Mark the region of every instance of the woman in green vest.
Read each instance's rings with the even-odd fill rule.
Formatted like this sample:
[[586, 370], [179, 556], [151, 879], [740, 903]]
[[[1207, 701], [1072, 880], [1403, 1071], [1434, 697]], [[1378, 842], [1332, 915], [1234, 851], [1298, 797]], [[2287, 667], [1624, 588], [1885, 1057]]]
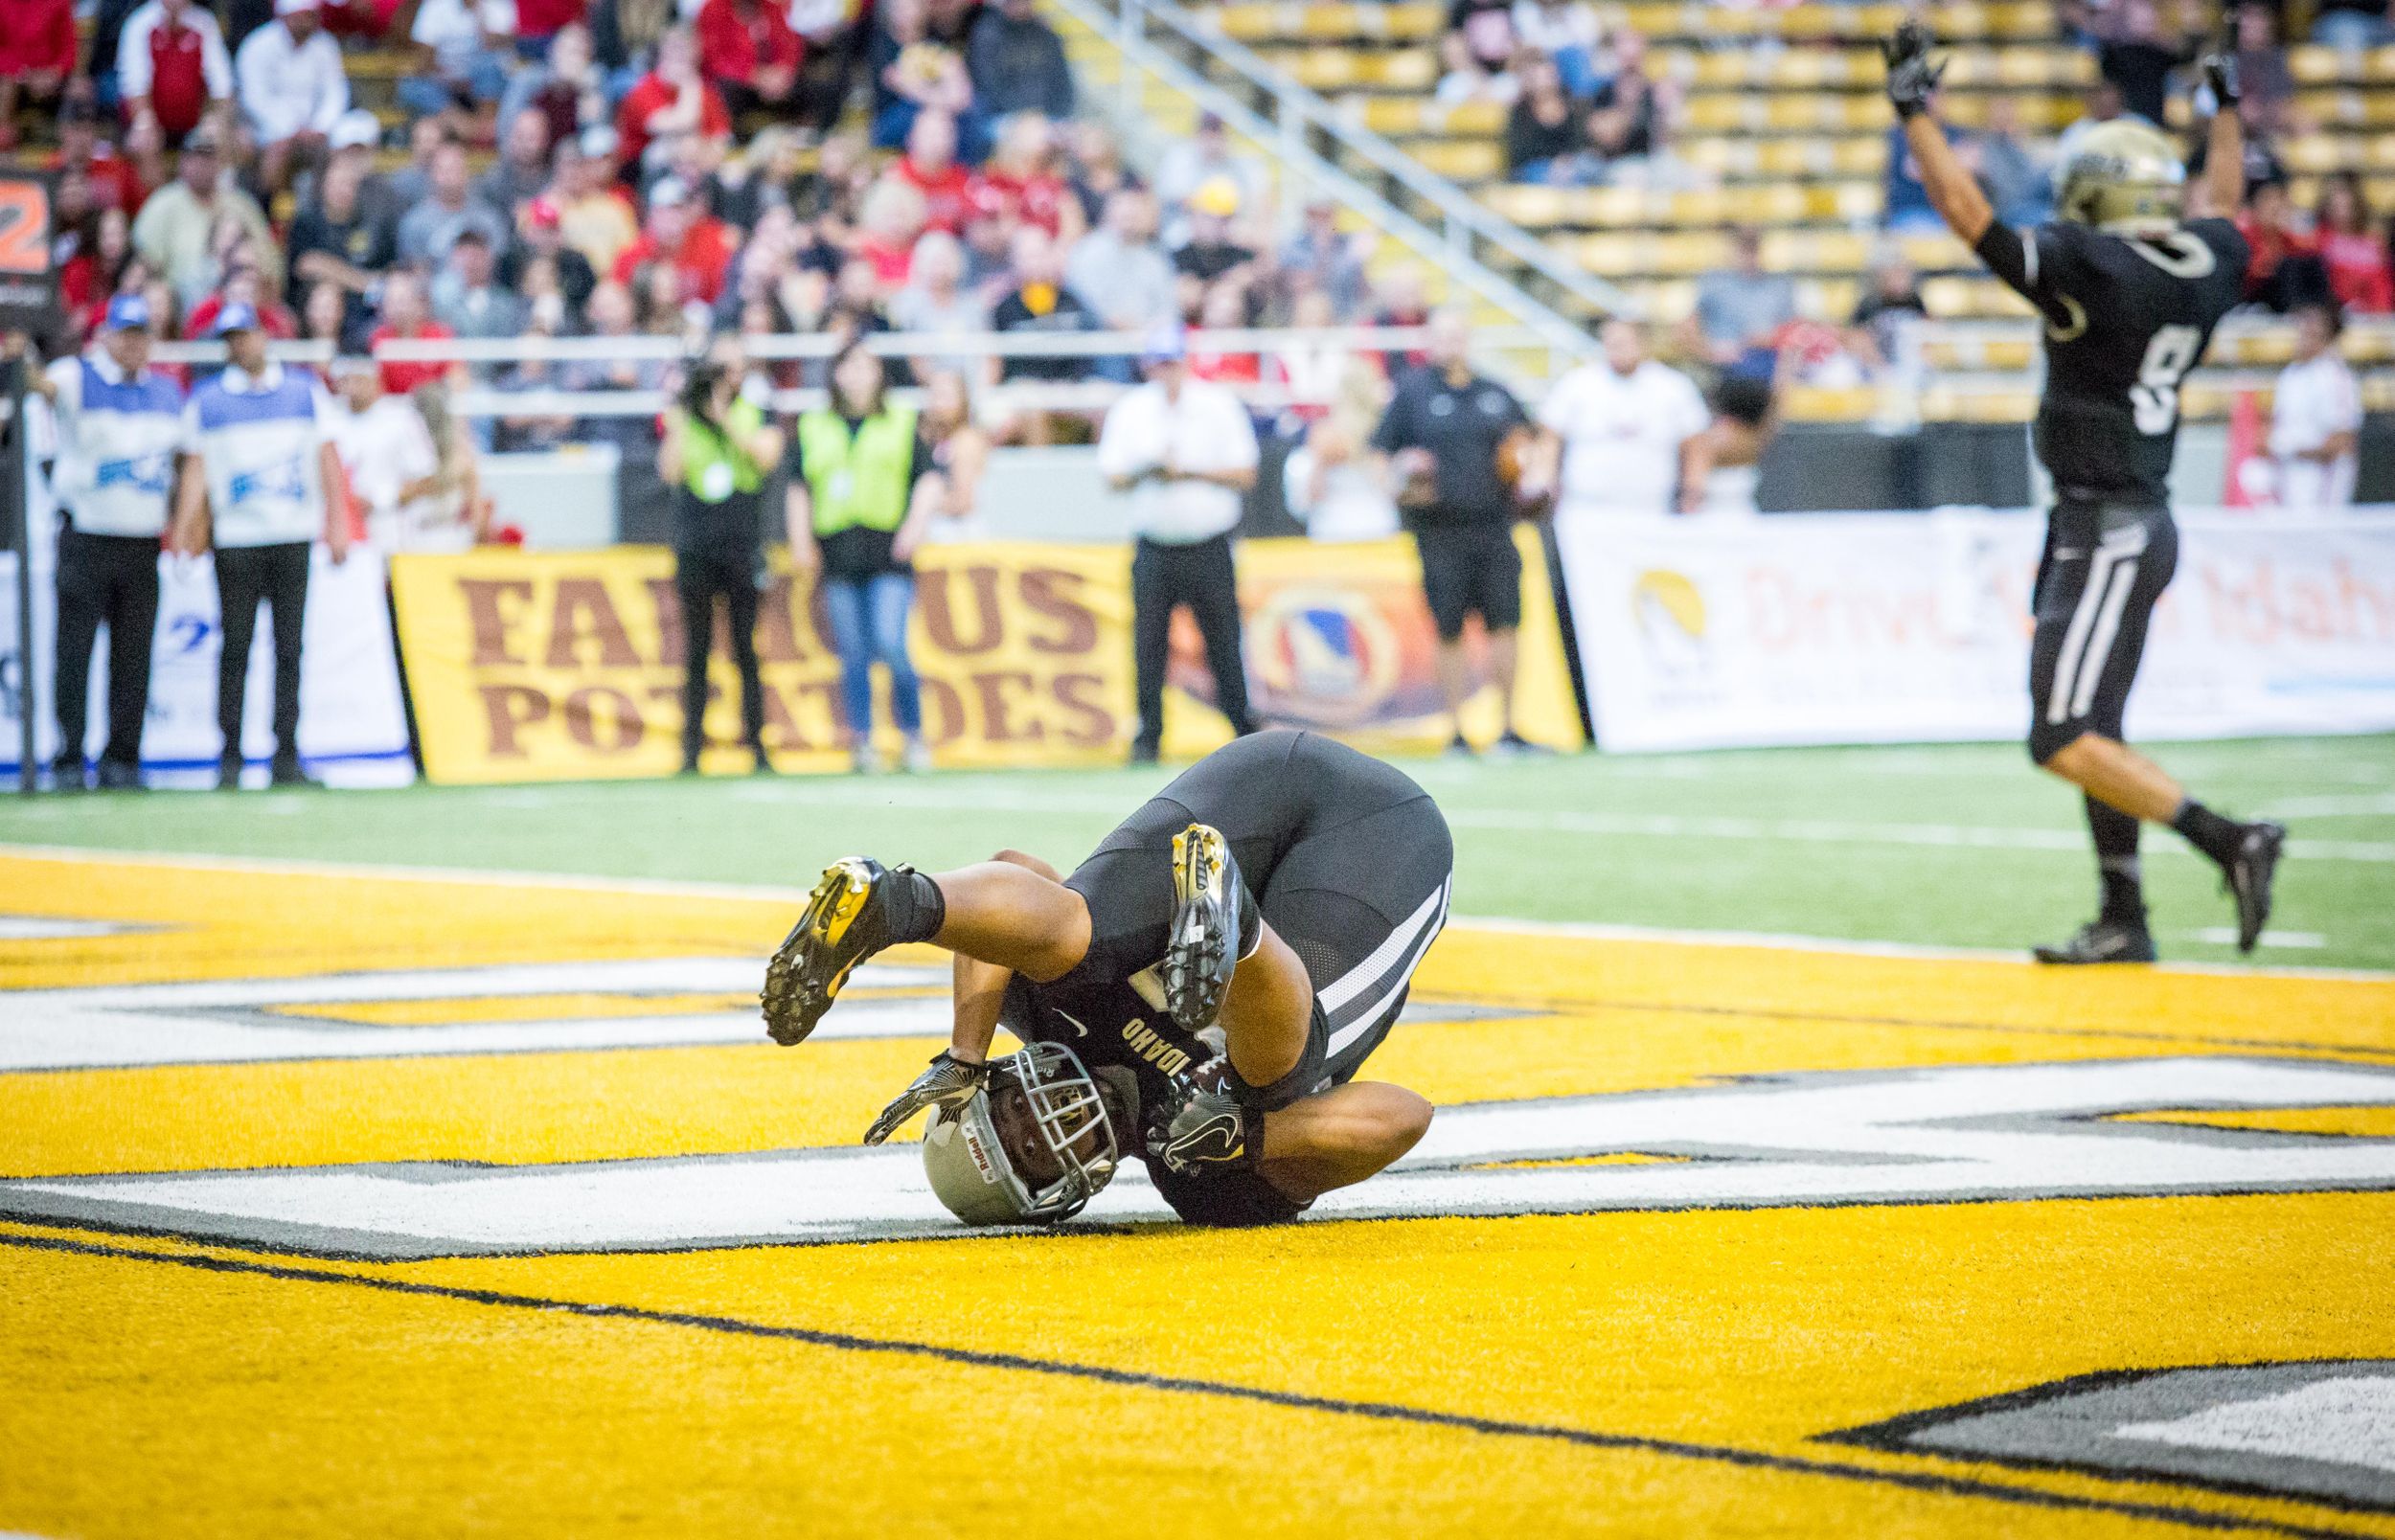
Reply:
[[832, 360], [830, 404], [799, 416], [788, 460], [787, 516], [793, 561], [800, 572], [817, 571], [833, 645], [843, 663], [842, 696], [855, 769], [869, 774], [882, 765], [873, 740], [871, 667], [878, 661], [889, 670], [892, 713], [904, 740], [901, 766], [912, 772], [930, 768], [930, 755], [923, 736], [920, 684], [907, 651], [907, 626], [915, 589], [911, 557], [941, 504], [943, 483], [913, 409], [887, 403], [883, 363], [858, 342], [852, 342]]
[[764, 487], [783, 451], [783, 434], [768, 423], [763, 408], [741, 394], [747, 362], [736, 337], [720, 337], [692, 368], [678, 404], [666, 413], [658, 464], [661, 477], [676, 489], [673, 532], [686, 665], [682, 744], [684, 775], [698, 774], [717, 598], [726, 601], [733, 656], [741, 677], [743, 734], [760, 774], [769, 769], [763, 738], [764, 701], [754, 638], [763, 559]]

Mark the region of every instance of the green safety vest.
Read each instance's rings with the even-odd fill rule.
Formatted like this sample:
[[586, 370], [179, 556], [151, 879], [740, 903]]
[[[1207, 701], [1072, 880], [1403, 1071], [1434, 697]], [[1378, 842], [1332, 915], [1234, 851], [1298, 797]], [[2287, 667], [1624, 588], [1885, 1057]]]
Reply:
[[803, 468], [812, 498], [812, 529], [818, 537], [828, 537], [856, 526], [886, 532], [896, 531], [904, 520], [911, 500], [917, 416], [912, 408], [891, 407], [862, 421], [853, 436], [844, 418], [827, 407], [803, 414], [796, 423]]
[[[755, 493], [763, 487], [766, 471], [735, 447], [727, 436], [696, 418], [688, 418], [683, 435], [685, 478], [688, 490], [703, 504], [720, 504], [737, 493]], [[725, 413], [727, 434], [752, 435], [764, 424], [764, 412], [745, 397], [734, 399]]]

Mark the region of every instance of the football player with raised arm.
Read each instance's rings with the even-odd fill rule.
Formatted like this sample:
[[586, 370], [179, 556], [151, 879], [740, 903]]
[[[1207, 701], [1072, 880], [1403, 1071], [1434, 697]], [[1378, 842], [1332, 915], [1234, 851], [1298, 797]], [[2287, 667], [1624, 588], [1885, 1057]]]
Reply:
[[[935, 876], [854, 856], [828, 867], [798, 923], [770, 962], [761, 999], [770, 1036], [791, 1046], [811, 1032], [857, 963], [893, 943], [928, 941], [955, 953], [952, 1042], [865, 1134], [878, 1144], [920, 1110], [936, 1109], [924, 1142], [926, 1171], [941, 1201], [969, 1224], [1055, 1223], [1075, 1213], [1113, 1175], [1121, 1150], [1141, 1154], [1162, 1197], [1190, 1223], [1246, 1226], [1290, 1219], [1325, 1191], [1364, 1180], [1408, 1151], [1428, 1126], [1431, 1105], [1409, 1090], [1352, 1078], [1398, 1021], [1415, 966], [1444, 923], [1453, 854], [1447, 824], [1430, 796], [1399, 770], [1315, 734], [1275, 730], [1240, 738], [1192, 766], [1121, 824], [1069, 877], [1019, 851]], [[1027, 1046], [993, 1062], [988, 1053], [1000, 1024]]]
[[2244, 162], [2233, 59], [2216, 53], [2202, 63], [2216, 102], [2201, 180], [2189, 187], [2176, 146], [2142, 121], [2115, 120], [2085, 134], [2058, 171], [2058, 220], [2019, 231], [1998, 223], [1978, 184], [1950, 147], [1933, 107], [1944, 60], [1930, 57], [1930, 34], [1908, 20], [1885, 46], [1886, 88], [1932, 204], [1960, 239], [2041, 315], [2047, 369], [2033, 439], [2055, 490], [2036, 592], [2028, 751], [2039, 764], [2083, 790], [2100, 872], [2102, 911], [2064, 944], [2037, 949], [2040, 960], [2060, 964], [2154, 961], [2137, 859], [2140, 821], [2169, 824], [2220, 867], [2236, 905], [2239, 951], [2251, 952], [2267, 919], [2285, 830], [2275, 824], [2235, 822], [2189, 797], [2157, 764], [2123, 743], [2123, 719], [2155, 604], [2174, 574], [2178, 537], [2166, 499], [2184, 377], [2201, 357], [2217, 322], [2239, 299], [2250, 254], [2231, 218], [2244, 200]]

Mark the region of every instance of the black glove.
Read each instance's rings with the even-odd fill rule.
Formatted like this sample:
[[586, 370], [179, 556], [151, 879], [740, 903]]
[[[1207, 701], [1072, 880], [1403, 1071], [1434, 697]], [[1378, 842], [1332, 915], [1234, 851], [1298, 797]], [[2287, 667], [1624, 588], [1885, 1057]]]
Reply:
[[1908, 120], [1926, 109], [1942, 78], [1949, 60], [1929, 58], [1928, 51], [1934, 40], [1927, 29], [1916, 20], [1906, 19], [1892, 37], [1882, 45], [1886, 66], [1885, 91], [1900, 120]]
[[1152, 1110], [1146, 1133], [1147, 1153], [1176, 1173], [1254, 1166], [1262, 1153], [1262, 1112], [1246, 1104], [1237, 1093], [1244, 1089], [1223, 1059], [1213, 1059], [1177, 1078], [1170, 1099]]
[[2204, 79], [2218, 105], [2216, 110], [2234, 110], [2241, 100], [2242, 91], [2235, 53], [2229, 43], [2224, 40], [2222, 45], [2202, 57], [2201, 64]]
[[861, 1142], [872, 1146], [883, 1143], [899, 1126], [926, 1106], [949, 1110], [961, 1108], [985, 1087], [990, 1070], [986, 1063], [967, 1063], [945, 1050], [932, 1059], [928, 1068], [876, 1119]]

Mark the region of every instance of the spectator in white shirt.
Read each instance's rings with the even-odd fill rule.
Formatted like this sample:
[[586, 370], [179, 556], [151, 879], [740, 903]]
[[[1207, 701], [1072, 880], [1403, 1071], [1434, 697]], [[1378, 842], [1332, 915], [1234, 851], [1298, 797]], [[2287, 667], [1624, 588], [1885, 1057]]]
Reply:
[[2315, 305], [2297, 309], [2295, 358], [2280, 375], [2275, 388], [2270, 449], [2279, 467], [2279, 501], [2287, 510], [2307, 510], [2347, 508], [2354, 502], [2359, 464], [2359, 437], [2362, 417], [2358, 381], [2337, 348], [2343, 322], [2335, 306]]
[[258, 28], [243, 40], [234, 62], [240, 103], [261, 147], [261, 172], [270, 192], [287, 187], [295, 162], [311, 162], [320, 156], [334, 125], [349, 109], [350, 92], [339, 45], [321, 28], [320, 0], [275, 0], [276, 23]]
[[1134, 545], [1132, 571], [1134, 657], [1140, 725], [1132, 749], [1133, 763], [1152, 762], [1159, 755], [1163, 728], [1163, 695], [1173, 610], [1186, 604], [1202, 634], [1218, 707], [1240, 736], [1256, 729], [1248, 709], [1231, 535], [1242, 516], [1244, 495], [1255, 484], [1260, 452], [1245, 408], [1227, 388], [1190, 376], [1181, 333], [1170, 328], [1151, 337], [1140, 359], [1149, 380], [1119, 398], [1106, 416], [1097, 445], [1099, 467], [1115, 490], [1129, 492]]
[[384, 394], [377, 365], [369, 357], [350, 356], [335, 361], [333, 371], [340, 399], [331, 415], [331, 434], [353, 497], [362, 509], [368, 547], [386, 556], [412, 552], [454, 553], [471, 548], [477, 533], [465, 500], [442, 495], [450, 489], [437, 445], [422, 413], [410, 398]]
[[1551, 470], [1532, 473], [1532, 485], [1547, 486], [1556, 454], [1561, 453], [1559, 525], [1593, 517], [1695, 511], [1702, 500], [1710, 467], [1703, 433], [1712, 419], [1699, 392], [1687, 376], [1649, 357], [1643, 332], [1636, 324], [1617, 318], [1602, 328], [1603, 361], [1578, 367], [1558, 382], [1540, 408], [1542, 447], [1538, 462]]

